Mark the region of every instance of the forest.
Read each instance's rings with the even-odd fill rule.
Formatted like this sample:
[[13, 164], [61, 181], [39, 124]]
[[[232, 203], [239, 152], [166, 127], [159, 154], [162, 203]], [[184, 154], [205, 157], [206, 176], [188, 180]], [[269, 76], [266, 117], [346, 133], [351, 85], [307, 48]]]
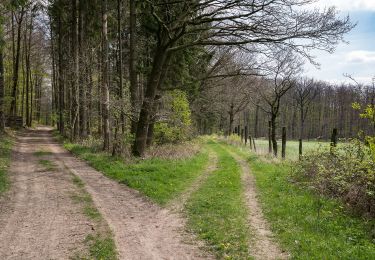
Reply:
[[[313, 8], [314, 0], [1, 0], [0, 5], [0, 241], [7, 241], [0, 248], [1, 259], [39, 259], [52, 259], [202, 259], [373, 259], [375, 252], [375, 80], [366, 84], [347, 71], [341, 71], [347, 81], [335, 82], [313, 77], [304, 71], [306, 64], [319, 68], [315, 51], [332, 55], [340, 44], [346, 44], [346, 36], [360, 24], [334, 7]], [[27, 242], [15, 238], [25, 232], [32, 237], [41, 230], [42, 234], [37, 241]], [[64, 208], [43, 211], [40, 205], [54, 205], [62, 197]], [[76, 227], [74, 242], [83, 245], [76, 249], [66, 239]], [[35, 230], [21, 229], [9, 218], [33, 226]], [[91, 223], [92, 231], [80, 229], [80, 221]], [[43, 251], [43, 245], [53, 237], [51, 249]], [[56, 226], [53, 232], [37, 221]], [[72, 217], [67, 209], [84, 212]], [[34, 213], [43, 215], [39, 221], [32, 217]], [[186, 234], [195, 242], [184, 243]], [[62, 218], [51, 220], [53, 211]], [[42, 185], [48, 189], [41, 200]], [[66, 218], [70, 231], [63, 228]], [[34, 195], [24, 199], [23, 192]], [[33, 214], [27, 205], [31, 205], [36, 210]]]

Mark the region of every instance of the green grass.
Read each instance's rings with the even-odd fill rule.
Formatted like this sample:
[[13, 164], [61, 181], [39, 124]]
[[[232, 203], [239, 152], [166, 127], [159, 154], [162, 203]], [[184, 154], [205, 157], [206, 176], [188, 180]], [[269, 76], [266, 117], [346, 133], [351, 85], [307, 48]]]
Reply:
[[112, 157], [108, 154], [95, 152], [88, 148], [76, 144], [68, 143], [64, 143], [65, 148], [81, 158], [89, 162], [92, 167], [102, 172], [107, 176], [142, 192], [156, 202], [160, 204], [165, 204], [170, 200], [174, 198], [181, 192], [186, 189], [203, 170], [208, 160], [208, 154], [204, 151], [188, 159], [174, 160], [152, 159], [142, 160], [129, 164], [125, 163], [122, 159]]
[[247, 212], [244, 201], [242, 191], [243, 193], [240, 175], [240, 169], [233, 157], [227, 152], [217, 143], [209, 142], [208, 146], [218, 154], [218, 169], [211, 174], [206, 181], [192, 196], [189, 200], [186, 207], [188, 216], [188, 226], [202, 239], [206, 240], [209, 245], [219, 258], [236, 259], [245, 259], [249, 258], [248, 246], [249, 238], [249, 231], [247, 227]]
[[94, 234], [89, 234], [84, 241], [88, 248], [87, 252], [77, 252], [73, 258], [79, 260], [103, 259], [108, 260], [114, 260], [118, 259], [116, 249], [115, 243], [113, 239], [113, 234], [112, 234], [97, 208], [95, 206], [91, 196], [85, 189], [85, 185], [83, 181], [77, 176], [73, 174], [72, 180], [73, 184], [78, 188], [78, 191], [74, 193], [71, 197], [73, 201], [82, 205], [82, 213], [90, 220], [94, 221], [95, 230]]
[[[265, 215], [271, 224], [273, 230], [284, 249], [291, 253], [293, 259], [375, 259], [375, 223], [352, 215], [344, 210], [343, 205], [336, 201], [325, 198], [319, 198], [311, 192], [293, 185], [288, 178], [291, 169], [289, 163], [279, 164], [267, 162], [247, 153], [242, 152], [235, 148], [227, 146], [234, 151], [235, 151], [243, 156], [247, 156], [254, 175], [256, 178], [256, 183]], [[318, 218], [318, 209], [321, 202], [323, 205]]]
[[42, 159], [38, 161], [39, 164], [45, 168], [45, 170], [49, 171], [53, 171], [56, 167], [56, 165], [52, 162], [50, 160]]
[[[326, 141], [311, 141], [303, 140], [303, 154], [319, 149], [329, 148], [330, 143]], [[295, 140], [287, 140], [286, 147], [286, 158], [291, 160], [295, 160], [299, 158], [299, 142]], [[255, 141], [257, 153], [263, 155], [268, 154], [268, 140], [264, 139], [256, 139]], [[233, 142], [237, 144], [241, 144], [241, 138], [237, 136], [233, 135], [228, 138], [228, 142]], [[281, 140], [278, 140], [278, 157], [282, 158], [281, 157]], [[250, 145], [248, 144], [246, 149], [250, 149]], [[241, 146], [245, 147], [243, 142]]]
[[39, 150], [35, 152], [34, 155], [38, 157], [42, 157], [44, 156], [51, 155], [52, 153], [48, 151], [43, 150]]
[[79, 193], [74, 193], [72, 196], [73, 201], [77, 203], [81, 203], [83, 206], [83, 212], [89, 219], [94, 220], [99, 220], [101, 219], [101, 215], [100, 213], [95, 206], [91, 196], [85, 189], [85, 185], [83, 181], [77, 176], [73, 174], [72, 180], [73, 184], [78, 188], [79, 188]]
[[94, 236], [92, 235], [88, 235], [86, 239], [86, 241], [89, 245], [89, 249], [90, 257], [89, 259], [110, 260], [115, 260], [118, 258], [117, 257], [114, 240], [108, 237], [103, 237], [99, 235]]
[[4, 192], [8, 188], [9, 184], [7, 175], [7, 171], [10, 164], [11, 151], [12, 149], [13, 144], [13, 140], [9, 135], [0, 133], [0, 194]]

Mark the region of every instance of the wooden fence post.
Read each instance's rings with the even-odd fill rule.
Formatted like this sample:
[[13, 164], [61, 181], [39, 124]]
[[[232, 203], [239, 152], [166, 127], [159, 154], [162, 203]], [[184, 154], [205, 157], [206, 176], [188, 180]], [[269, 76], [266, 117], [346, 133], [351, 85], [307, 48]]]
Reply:
[[282, 159], [285, 159], [286, 155], [286, 127], [282, 127]]
[[244, 129], [241, 129], [241, 143], [243, 143], [244, 137]]
[[332, 149], [332, 148], [337, 146], [337, 128], [334, 128], [332, 132], [331, 141], [331, 145], [330, 143], [331, 149], [331, 154], [333, 150]]
[[250, 150], [253, 150], [252, 139], [252, 138], [253, 137], [249, 136]]

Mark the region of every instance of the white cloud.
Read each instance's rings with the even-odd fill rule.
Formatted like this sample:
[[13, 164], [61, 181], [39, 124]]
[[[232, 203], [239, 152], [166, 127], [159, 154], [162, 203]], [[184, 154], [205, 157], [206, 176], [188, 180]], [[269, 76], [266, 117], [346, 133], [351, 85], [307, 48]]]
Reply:
[[364, 64], [375, 63], [375, 51], [371, 51], [355, 50], [357, 51], [352, 51], [346, 54], [345, 59], [346, 62], [349, 63]]
[[312, 5], [322, 8], [331, 6], [335, 6], [341, 11], [355, 11], [353, 10], [360, 11], [358, 10], [365, 11], [375, 11], [375, 0], [320, 0], [315, 3]]

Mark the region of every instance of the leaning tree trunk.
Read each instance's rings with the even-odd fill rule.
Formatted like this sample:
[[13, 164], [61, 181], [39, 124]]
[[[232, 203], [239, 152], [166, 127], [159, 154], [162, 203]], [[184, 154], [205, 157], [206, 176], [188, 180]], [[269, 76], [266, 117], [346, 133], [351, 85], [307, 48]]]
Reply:
[[104, 142], [103, 146], [103, 150], [109, 151], [110, 147], [110, 137], [109, 114], [109, 97], [108, 74], [108, 43], [107, 20], [107, 0], [103, 0], [102, 3], [102, 40], [103, 44], [102, 57], [103, 61], [102, 62], [102, 86], [103, 95], [102, 100], [103, 105], [102, 109], [104, 126], [103, 133]]
[[143, 156], [146, 148], [147, 137], [148, 133], [148, 128], [152, 114], [152, 110], [158, 86], [160, 85], [160, 80], [163, 70], [163, 68], [167, 61], [167, 53], [165, 48], [159, 46], [155, 52], [154, 63], [148, 80], [146, 89], [145, 96], [141, 109], [139, 119], [137, 125], [137, 130], [134, 143], [133, 150], [133, 154], [136, 156]]

